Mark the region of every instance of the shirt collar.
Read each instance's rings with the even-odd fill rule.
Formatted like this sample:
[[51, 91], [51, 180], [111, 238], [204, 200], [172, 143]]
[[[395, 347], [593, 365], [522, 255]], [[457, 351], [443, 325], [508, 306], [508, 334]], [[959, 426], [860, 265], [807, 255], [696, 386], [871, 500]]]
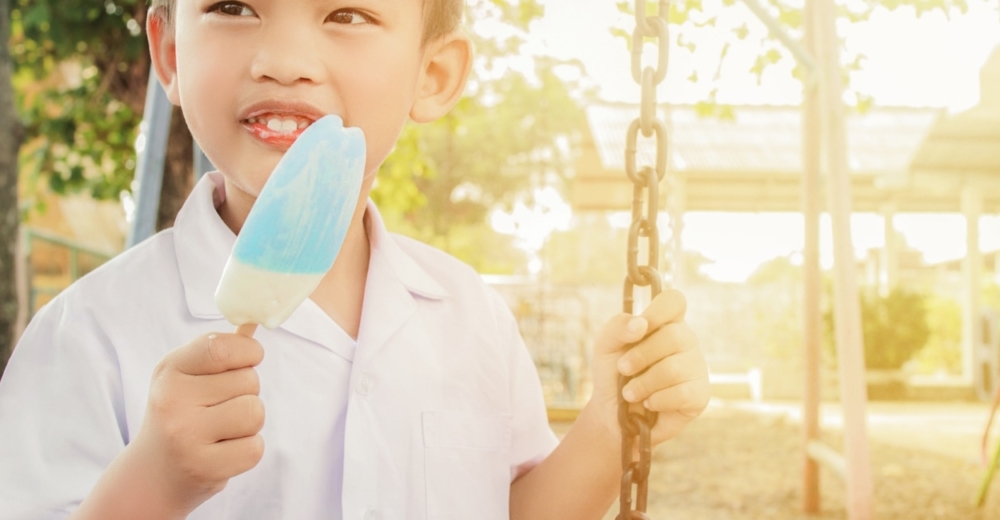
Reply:
[[380, 258], [391, 267], [392, 271], [402, 284], [411, 292], [430, 299], [441, 299], [448, 296], [447, 291], [419, 265], [415, 259], [402, 248], [397, 238], [391, 235], [386, 228], [382, 218], [374, 203], [369, 199], [367, 203], [365, 223], [371, 250], [371, 259]]
[[[222, 220], [215, 209], [225, 200], [224, 181], [221, 173], [213, 172], [202, 176], [175, 219], [174, 230], [175, 251], [187, 305], [193, 317], [207, 319], [221, 319], [222, 315], [215, 303], [214, 293], [236, 239], [235, 235]], [[448, 294], [399, 244], [386, 229], [382, 217], [370, 199], [367, 203], [365, 223], [371, 250], [370, 270], [375, 261], [390, 267], [389, 271], [412, 293], [428, 299], [444, 299]]]

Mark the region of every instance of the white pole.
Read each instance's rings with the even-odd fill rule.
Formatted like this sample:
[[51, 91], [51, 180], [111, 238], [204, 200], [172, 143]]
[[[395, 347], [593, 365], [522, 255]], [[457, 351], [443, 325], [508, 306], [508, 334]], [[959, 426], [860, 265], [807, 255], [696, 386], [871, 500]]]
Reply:
[[844, 417], [845, 454], [847, 461], [847, 512], [850, 520], [871, 520], [873, 516], [873, 492], [866, 420], [867, 394], [856, 263], [851, 239], [850, 216], [852, 211], [846, 139], [838, 37], [836, 31], [836, 11], [832, 0], [810, 0], [814, 2], [814, 25], [821, 81], [820, 100], [824, 137], [829, 208], [833, 230], [834, 260], [834, 315], [841, 397]]
[[982, 213], [983, 199], [982, 190], [973, 182], [967, 182], [963, 187], [961, 195], [962, 210], [966, 220], [966, 244], [967, 252], [962, 264], [962, 378], [971, 385], [974, 380], [975, 352], [981, 339], [980, 314], [980, 275], [982, 268], [982, 257], [979, 245], [979, 219]]

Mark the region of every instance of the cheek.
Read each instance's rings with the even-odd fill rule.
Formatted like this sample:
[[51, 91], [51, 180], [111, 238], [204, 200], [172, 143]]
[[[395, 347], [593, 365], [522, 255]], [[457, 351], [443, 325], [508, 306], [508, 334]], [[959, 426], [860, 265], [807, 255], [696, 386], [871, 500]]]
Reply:
[[179, 55], [178, 79], [181, 107], [188, 126], [196, 139], [204, 144], [223, 135], [219, 131], [233, 119], [232, 109], [234, 86], [225, 80], [233, 77], [233, 72], [225, 69], [232, 66], [224, 63], [214, 63], [203, 61], [199, 58], [189, 59], [182, 65], [182, 59]]
[[[364, 131], [368, 149], [367, 158], [367, 176], [373, 175], [381, 163], [392, 150], [403, 127], [409, 118], [409, 114], [414, 99], [413, 94], [415, 87], [415, 72], [405, 73], [397, 72], [411, 66], [412, 62], [401, 61], [380, 67], [380, 71], [396, 71], [396, 73], [374, 72], [367, 74], [356, 83], [357, 87], [348, 102], [348, 110]], [[363, 112], [358, 107], [366, 107]]]

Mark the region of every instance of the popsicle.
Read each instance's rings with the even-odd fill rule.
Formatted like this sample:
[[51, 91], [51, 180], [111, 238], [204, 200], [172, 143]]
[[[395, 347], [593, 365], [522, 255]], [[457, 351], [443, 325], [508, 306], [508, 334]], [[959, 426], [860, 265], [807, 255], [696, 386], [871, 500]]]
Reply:
[[316, 121], [297, 138], [279, 162], [263, 187], [239, 233], [215, 294], [216, 304], [223, 315], [244, 335], [252, 335], [257, 324], [273, 329], [281, 324], [315, 289], [338, 255], [357, 204], [365, 165], [366, 149], [364, 136], [360, 128], [345, 128], [339, 116], [329, 115]]

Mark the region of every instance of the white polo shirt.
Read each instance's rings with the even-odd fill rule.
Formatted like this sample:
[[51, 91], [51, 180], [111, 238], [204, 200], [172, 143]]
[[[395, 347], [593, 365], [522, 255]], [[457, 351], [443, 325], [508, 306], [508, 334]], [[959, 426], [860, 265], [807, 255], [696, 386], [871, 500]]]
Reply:
[[[258, 370], [266, 413], [265, 454], [257, 467], [230, 480], [226, 489], [203, 504], [189, 519], [507, 519], [510, 481], [548, 454], [557, 442], [547, 423], [538, 376], [506, 304], [468, 266], [433, 248], [387, 232], [375, 207], [368, 203], [368, 220], [371, 255], [359, 335], [356, 343], [309, 299], [277, 330], [258, 329], [256, 336], [267, 352]], [[235, 238], [214, 209], [223, 197], [220, 174], [209, 174], [200, 181], [176, 219], [175, 226], [115, 258], [59, 295], [34, 318], [15, 350], [0, 385], [0, 519], [63, 518], [85, 498], [106, 467], [136, 433], [143, 419], [152, 371], [163, 355], [205, 332], [234, 330], [215, 308], [214, 291]]]

